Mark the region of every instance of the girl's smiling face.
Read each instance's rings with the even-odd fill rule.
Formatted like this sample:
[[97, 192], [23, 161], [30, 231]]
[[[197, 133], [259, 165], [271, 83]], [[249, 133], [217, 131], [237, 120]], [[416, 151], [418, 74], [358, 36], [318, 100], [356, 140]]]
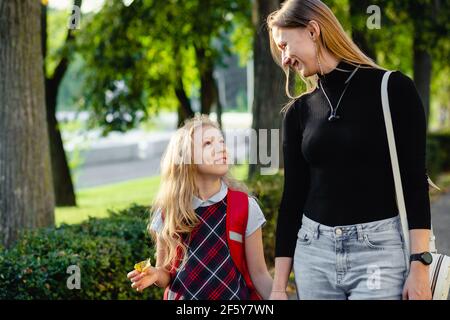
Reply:
[[219, 176], [223, 176], [228, 172], [227, 151], [224, 139], [221, 131], [216, 128], [209, 126], [200, 126], [193, 132], [193, 146], [194, 162], [197, 168], [197, 172], [201, 174]]

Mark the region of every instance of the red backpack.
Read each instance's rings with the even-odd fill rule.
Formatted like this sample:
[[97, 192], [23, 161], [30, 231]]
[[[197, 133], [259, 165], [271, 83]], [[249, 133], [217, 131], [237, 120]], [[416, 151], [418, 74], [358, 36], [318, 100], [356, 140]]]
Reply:
[[[231, 257], [234, 263], [243, 277], [249, 291], [249, 296], [250, 300], [263, 300], [257, 291], [251, 279], [248, 269], [245, 253], [245, 234], [248, 218], [248, 195], [243, 192], [233, 190], [228, 187], [227, 198], [226, 229], [227, 243], [230, 250]], [[172, 280], [175, 275], [177, 268], [181, 259], [181, 249], [175, 264], [172, 266], [171, 273]], [[169, 286], [165, 288], [164, 296], [164, 300], [168, 299]]]

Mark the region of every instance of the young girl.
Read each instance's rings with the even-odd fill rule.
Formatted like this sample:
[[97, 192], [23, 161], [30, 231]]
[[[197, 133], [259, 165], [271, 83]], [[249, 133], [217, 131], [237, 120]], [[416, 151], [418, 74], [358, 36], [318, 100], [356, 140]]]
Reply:
[[[139, 291], [153, 284], [166, 289], [165, 298], [172, 300], [184, 299], [197, 300], [266, 299], [271, 295], [272, 279], [267, 269], [263, 251], [261, 227], [266, 221], [255, 199], [242, 192], [246, 189], [228, 175], [227, 153], [223, 136], [217, 125], [205, 116], [198, 116], [186, 122], [184, 126], [177, 131], [171, 140], [161, 162], [161, 186], [153, 207], [158, 208], [153, 215], [149, 229], [156, 242], [156, 267], [149, 266], [141, 272], [135, 270], [129, 273], [128, 277], [132, 282], [132, 287]], [[239, 232], [239, 222], [245, 235]]]

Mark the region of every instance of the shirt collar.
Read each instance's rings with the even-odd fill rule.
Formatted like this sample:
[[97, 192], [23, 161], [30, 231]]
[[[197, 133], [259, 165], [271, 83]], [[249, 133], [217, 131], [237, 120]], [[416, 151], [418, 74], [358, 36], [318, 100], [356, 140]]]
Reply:
[[193, 197], [192, 204], [194, 210], [195, 210], [199, 207], [203, 207], [211, 205], [216, 203], [224, 199], [227, 194], [228, 188], [224, 181], [222, 179], [221, 181], [221, 187], [219, 191], [208, 199], [207, 200], [203, 200], [194, 195]]
[[[335, 68], [329, 72], [323, 75], [319, 74], [318, 72], [318, 76], [321, 81], [324, 85], [343, 85], [350, 75], [352, 70], [353, 71], [356, 67], [355, 66], [343, 60], [341, 60], [338, 64], [336, 68]], [[337, 69], [340, 69], [347, 70], [347, 72], [342, 71]]]

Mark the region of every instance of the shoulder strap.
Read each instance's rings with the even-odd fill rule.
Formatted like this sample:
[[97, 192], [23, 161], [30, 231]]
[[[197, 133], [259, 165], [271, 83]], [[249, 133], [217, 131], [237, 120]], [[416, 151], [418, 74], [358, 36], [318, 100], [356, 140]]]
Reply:
[[245, 251], [244, 246], [245, 238], [245, 234], [248, 218], [248, 197], [245, 193], [233, 190], [228, 187], [227, 198], [226, 221], [226, 235], [231, 256], [235, 264], [243, 276], [245, 272]]
[[243, 192], [233, 190], [228, 187], [227, 200], [226, 225], [227, 242], [230, 250], [231, 258], [241, 274], [243, 276], [249, 290], [251, 300], [261, 300], [260, 296], [256, 291], [251, 279], [246, 261], [245, 250], [245, 236], [248, 219], [248, 195]]
[[245, 238], [245, 233], [248, 220], [248, 195], [243, 192], [235, 191], [228, 187], [227, 200], [227, 226], [229, 230], [227, 237], [230, 237], [230, 239], [243, 243]]
[[[403, 235], [407, 252], [410, 253], [409, 229], [404, 198], [400, 172], [397, 153], [393, 128], [388, 95], [388, 83], [389, 77], [392, 71], [386, 71], [383, 77], [381, 85], [381, 97], [386, 130], [389, 148], [394, 180], [395, 186], [397, 206], [399, 211]], [[434, 252], [436, 251], [434, 243], [434, 235], [431, 227], [430, 251]]]
[[407, 248], [407, 252], [409, 252], [409, 230], [404, 199], [398, 160], [396, 147], [394, 135], [390, 110], [387, 88], [389, 77], [392, 71], [386, 71], [383, 77], [381, 87], [381, 95], [383, 111], [388, 142], [395, 186], [396, 195], [396, 199], [401, 221], [403, 234]]

